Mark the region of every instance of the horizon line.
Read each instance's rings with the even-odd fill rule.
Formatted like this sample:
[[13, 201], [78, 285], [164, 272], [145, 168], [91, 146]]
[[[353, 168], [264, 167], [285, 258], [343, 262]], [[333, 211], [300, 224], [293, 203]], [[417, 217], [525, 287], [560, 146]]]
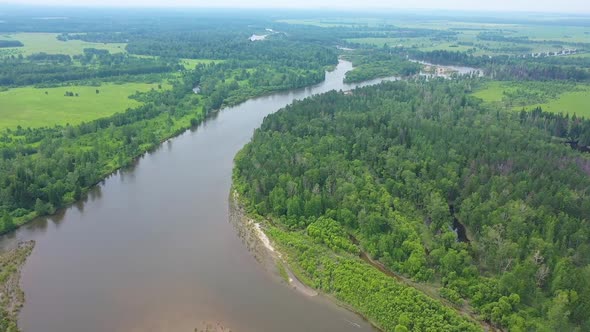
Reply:
[[60, 8], [83, 9], [144, 9], [148, 10], [152, 9], [185, 10], [189, 9], [194, 10], [272, 10], [295, 11], [331, 11], [336, 13], [341, 12], [349, 12], [353, 11], [362, 13], [387, 12], [403, 11], [404, 12], [428, 12], [439, 11], [447, 13], [459, 13], [504, 14], [508, 13], [523, 14], [550, 14], [557, 15], [564, 14], [573, 15], [577, 17], [586, 17], [590, 18], [590, 11], [578, 12], [540, 10], [534, 11], [519, 9], [471, 9], [431, 8], [388, 7], [377, 7], [367, 8], [359, 6], [341, 7], [335, 9], [329, 6], [323, 7], [311, 7], [307, 6], [299, 7], [239, 6], [227, 6], [171, 5], [132, 5], [124, 4], [120, 5], [108, 4], [104, 5], [98, 4], [87, 5], [78, 3], [74, 4], [41, 4], [6, 2], [0, 2], [0, 10], [3, 6], [16, 7], [35, 7], [41, 9]]

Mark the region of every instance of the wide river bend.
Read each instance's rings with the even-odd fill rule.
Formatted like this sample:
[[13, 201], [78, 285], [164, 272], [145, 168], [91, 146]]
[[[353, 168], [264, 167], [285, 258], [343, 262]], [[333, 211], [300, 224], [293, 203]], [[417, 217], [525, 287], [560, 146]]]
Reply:
[[[335, 305], [322, 296], [308, 297], [289, 288], [267, 272], [247, 250], [228, 219], [228, 200], [234, 156], [250, 139], [265, 117], [296, 100], [331, 90], [347, 90], [358, 86], [343, 84], [344, 74], [353, 67], [350, 62], [340, 61], [335, 70], [328, 73], [324, 82], [315, 86], [256, 98], [234, 107], [224, 109], [194, 129], [164, 143], [156, 150], [141, 157], [134, 167], [117, 172], [92, 189], [87, 198], [51, 217], [38, 219], [12, 233], [0, 238], [0, 248], [7, 248], [22, 240], [34, 240], [38, 243], [23, 269], [21, 283], [27, 299], [18, 321], [23, 332], [182, 331], [192, 332], [205, 322], [220, 323], [236, 332], [290, 331], [373, 331], [372, 327], [358, 316]], [[378, 83], [380, 79], [361, 84], [366, 85]]]

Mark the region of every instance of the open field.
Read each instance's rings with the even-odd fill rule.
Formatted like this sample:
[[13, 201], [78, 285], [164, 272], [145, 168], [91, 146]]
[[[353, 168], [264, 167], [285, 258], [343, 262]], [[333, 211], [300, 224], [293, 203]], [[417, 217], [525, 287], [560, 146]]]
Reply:
[[[536, 88], [521, 82], [501, 82], [496, 81], [488, 83], [481, 89], [472, 94], [487, 102], [503, 105], [508, 109], [518, 111], [522, 109], [532, 109], [539, 106], [544, 110], [549, 112], [574, 114], [590, 118], [590, 86], [581, 84], [569, 87], [566, 85], [555, 82], [547, 83], [543, 83], [545, 86], [541, 88]], [[525, 89], [534, 95], [547, 95], [542, 89], [551, 89], [555, 91], [554, 95], [550, 96], [545, 100], [541, 102], [533, 98], [528, 102], [511, 98], [510, 94], [518, 93], [518, 89]]]
[[556, 99], [553, 99], [546, 103], [537, 105], [532, 105], [531, 108], [538, 106], [540, 106], [546, 111], [557, 113], [563, 112], [564, 113], [575, 114], [578, 116], [582, 116], [586, 118], [590, 118], [590, 87], [586, 86], [584, 90], [564, 93]]
[[[469, 22], [438, 20], [415, 21], [399, 19], [337, 18], [329, 19], [302, 19], [280, 20], [284, 23], [311, 25], [323, 27], [353, 27], [357, 26], [366, 27], [380, 27], [393, 26], [409, 29], [429, 29], [448, 32], [453, 34], [443, 38], [430, 37], [398, 38], [393, 35], [381, 37], [372, 37], [347, 39], [351, 42], [381, 46], [385, 44], [391, 46], [398, 45], [423, 51], [445, 50], [450, 51], [469, 51], [475, 55], [519, 55], [543, 52], [554, 52], [570, 48], [581, 48], [573, 43], [590, 43], [590, 28], [575, 26], [557, 26], [540, 21], [536, 24], [516, 24], [481, 22]], [[507, 38], [514, 38], [525, 37], [538, 43], [523, 43], [510, 41], [482, 40], [477, 38], [479, 33], [496, 33]]]
[[[387, 44], [390, 46], [402, 46], [406, 48], [410, 48], [417, 49], [421, 51], [429, 51], [440, 50], [465, 52], [469, 51], [476, 56], [483, 55], [506, 55], [515, 54], [519, 55], [532, 53], [547, 52], [555, 52], [560, 51], [565, 48], [577, 48], [574, 46], [568, 46], [567, 44], [541, 43], [523, 43], [500, 41], [495, 41], [481, 40], [477, 38], [477, 34], [486, 30], [476, 30], [474, 31], [461, 32], [455, 36], [456, 40], [450, 39], [442, 39], [427, 37], [405, 38], [378, 37], [346, 39], [350, 42], [380, 46]], [[507, 36], [512, 37], [512, 35]]]
[[[180, 59], [180, 64], [184, 66], [185, 69], [190, 70], [194, 69], [196, 65], [201, 64], [220, 63], [224, 61], [225, 60], [217, 59], [196, 59], [182, 58], [184, 59]], [[133, 57], [150, 59], [154, 59], [158, 58], [156, 56], [144, 55], [140, 55], [134, 54]]]
[[349, 42], [356, 43], [373, 45], [381, 47], [385, 44], [392, 46], [401, 46], [426, 52], [438, 50], [466, 52], [470, 52], [475, 55], [494, 55], [517, 54], [526, 54], [534, 52], [554, 52], [559, 51], [563, 48], [547, 44], [522, 44], [511, 42], [483, 41], [477, 39], [475, 35], [471, 33], [463, 35], [463, 34], [457, 36], [457, 40], [446, 40], [427, 37], [407, 38], [357, 38], [347, 39]]
[[391, 47], [398, 46], [402, 46], [408, 48], [416, 48], [424, 51], [437, 50], [462, 51], [466, 51], [472, 48], [471, 46], [458, 45], [455, 41], [450, 41], [452, 42], [436, 40], [428, 37], [420, 37], [418, 38], [359, 38], [347, 39], [349, 42], [356, 43], [373, 45], [381, 47], [386, 44]]
[[487, 102], [501, 102], [504, 97], [504, 91], [512, 90], [509, 85], [504, 82], [492, 81], [494, 82], [488, 82], [483, 88], [478, 90], [471, 95], [473, 95]]
[[194, 69], [196, 65], [201, 64], [219, 63], [224, 61], [224, 60], [204, 59], [181, 59], [181, 64], [187, 69]]
[[[0, 93], [0, 129], [9, 128], [15, 128], [19, 125], [23, 127], [31, 127], [52, 126], [58, 124], [64, 125], [68, 123], [75, 124], [111, 115], [115, 113], [124, 111], [130, 107], [138, 106], [140, 103], [128, 97], [138, 91], [145, 91], [158, 88], [158, 84], [134, 83], [117, 84], [105, 83], [98, 87], [90, 86], [71, 86], [51, 88], [39, 88], [28, 87], [11, 89]], [[63, 96], [67, 91], [78, 93], [79, 97], [69, 97]], [[168, 87], [163, 84], [163, 88]], [[99, 90], [98, 95], [95, 90]]]
[[308, 25], [316, 26], [321, 27], [344, 27], [367, 26], [372, 27], [384, 24], [386, 20], [375, 18], [349, 18], [333, 18], [311, 19], [290, 19], [278, 20], [278, 22], [291, 24]]
[[82, 54], [85, 48], [105, 49], [113, 53], [118, 53], [125, 52], [125, 48], [126, 44], [122, 43], [93, 43], [77, 40], [61, 41], [56, 38], [59, 35], [55, 33], [18, 33], [14, 34], [4, 34], [0, 35], [0, 40], [17, 40], [23, 43], [25, 47], [9, 48], [0, 49], [0, 56], [7, 55], [16, 55], [20, 54], [27, 55], [43, 52], [53, 54], [64, 54], [72, 56], [78, 54]]

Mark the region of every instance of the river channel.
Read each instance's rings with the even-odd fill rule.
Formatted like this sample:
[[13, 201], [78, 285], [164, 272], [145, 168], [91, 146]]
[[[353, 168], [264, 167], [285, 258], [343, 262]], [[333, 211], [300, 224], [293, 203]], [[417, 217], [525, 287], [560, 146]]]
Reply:
[[[197, 127], [164, 143], [156, 150], [146, 154], [132, 167], [117, 172], [92, 189], [87, 198], [53, 216], [36, 220], [0, 239], [0, 248], [7, 248], [22, 240], [34, 240], [38, 243], [23, 269], [21, 282], [26, 298], [18, 323], [24, 332], [165, 331], [194, 331], [205, 323], [220, 324], [235, 332], [287, 331], [374, 331], [372, 327], [357, 315], [339, 307], [322, 296], [310, 297], [295, 291], [265, 270], [248, 251], [228, 219], [228, 201], [234, 156], [250, 139], [265, 117], [296, 100], [331, 90], [348, 90], [358, 85], [343, 84], [344, 74], [353, 67], [350, 62], [340, 61], [335, 70], [326, 74], [326, 81], [315, 86], [256, 98], [234, 107], [224, 109]], [[362, 83], [366, 85], [378, 83], [380, 79]]]

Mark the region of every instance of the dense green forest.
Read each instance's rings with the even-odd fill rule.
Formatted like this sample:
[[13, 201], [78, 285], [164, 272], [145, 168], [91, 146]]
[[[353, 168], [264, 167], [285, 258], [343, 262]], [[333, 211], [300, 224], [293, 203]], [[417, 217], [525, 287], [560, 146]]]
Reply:
[[20, 41], [6, 40], [0, 40], [0, 48], [15, 47], [22, 47], [23, 45]]
[[586, 81], [590, 81], [590, 58], [553, 57], [525, 58], [517, 58], [509, 56], [498, 56], [494, 57], [470, 55], [464, 52], [439, 50], [427, 52], [417, 51], [395, 50], [400, 54], [409, 56], [415, 59], [426, 61], [438, 64], [472, 66], [481, 69], [485, 75], [498, 80], [555, 80]]
[[[392, 271], [439, 289], [439, 295], [463, 310], [473, 310], [482, 321], [513, 331], [589, 330], [590, 324], [587, 314], [590, 310], [590, 224], [590, 157], [568, 147], [553, 135], [556, 127], [571, 131], [577, 120], [562, 123], [562, 119], [538, 110], [528, 113], [501, 112], [489, 108], [478, 99], [466, 95], [472, 83], [467, 79], [440, 81], [393, 82], [356, 90], [350, 95], [334, 92], [298, 102], [267, 118], [250, 143], [236, 157], [235, 186], [251, 213], [270, 219], [277, 227], [270, 235], [293, 256], [292, 263], [311, 284], [354, 306], [387, 330], [393, 330], [399, 323], [411, 330], [426, 330], [421, 320], [402, 321], [395, 294], [377, 308], [365, 297], [364, 282], [382, 283], [383, 275], [359, 277], [369, 269], [350, 257], [362, 250]], [[333, 254], [349, 253], [335, 271]], [[378, 286], [372, 294], [386, 294]], [[358, 249], [351, 239], [358, 239]]]
[[124, 54], [110, 54], [107, 50], [85, 49], [83, 55], [71, 57], [67, 55], [59, 54], [35, 53], [26, 57], [13, 55], [0, 60], [0, 85], [7, 87], [35, 85], [47, 86], [61, 84], [76, 81], [97, 79], [101, 80], [116, 77], [170, 72], [181, 68], [177, 60], [142, 59]]
[[[0, 15], [0, 32], [11, 40], [0, 40], [0, 91], [64, 87], [67, 100], [78, 100], [76, 86], [91, 86], [91, 95], [105, 95], [100, 83], [151, 82], [156, 87], [129, 96], [140, 106], [84, 123], [33, 128], [26, 124], [0, 131], [0, 235], [38, 216], [50, 214], [84, 197], [87, 191], [117, 169], [131, 165], [138, 157], [197, 124], [221, 108], [276, 91], [305, 87], [321, 82], [339, 58], [351, 61], [355, 68], [346, 74], [345, 83], [397, 75], [407, 80], [345, 92], [332, 92], [298, 102], [267, 118], [235, 160], [234, 187], [250, 215], [260, 220], [300, 280], [357, 311], [385, 331], [474, 331], [493, 328], [514, 331], [590, 331], [590, 121], [566, 109], [556, 114], [537, 106], [590, 82], [590, 56], [559, 56], [553, 51], [532, 55], [545, 47], [590, 49], [584, 38], [520, 36], [517, 29], [542, 28], [535, 18], [461, 18], [460, 27], [440, 28], [451, 21], [444, 17], [420, 16], [424, 26], [416, 24], [417, 16], [359, 18], [354, 14], [335, 14], [323, 19], [310, 18], [310, 13], [271, 13], [264, 11], [125, 12], [48, 9], [24, 13], [10, 10]], [[413, 60], [478, 68], [483, 77], [424, 78], [418, 76], [423, 66]], [[66, 53], [38, 51], [16, 33], [46, 34], [63, 45], [93, 45]], [[478, 88], [493, 81], [518, 82], [518, 86], [503, 92], [501, 102], [493, 105], [469, 95]], [[584, 18], [555, 18], [541, 24], [546, 27], [585, 28], [589, 21]], [[0, 329], [15, 330], [16, 311], [0, 311]], [[0, 273], [0, 282], [16, 271], [12, 262]], [[32, 20], [30, 16], [49, 17], [53, 15], [69, 19]], [[424, 47], [403, 46], [409, 40], [420, 40]], [[252, 34], [268, 34], [264, 40], [250, 41]], [[521, 25], [509, 31], [493, 25]], [[460, 39], [467, 30], [474, 40]], [[117, 43], [111, 51], [101, 48]]]
[[[269, 92], [305, 86], [321, 82], [326, 70], [338, 63], [336, 49], [313, 42], [299, 41], [292, 36], [290, 41], [280, 36], [263, 41], [252, 42], [247, 38], [255, 29], [229, 20], [205, 23], [198, 32], [174, 31], [148, 37], [144, 34], [129, 36], [128, 50], [154, 57], [139, 57], [126, 53], [112, 54], [105, 50], [85, 49], [83, 54], [72, 56], [61, 54], [36, 53], [28, 56], [8, 56], [0, 59], [0, 84], [6, 88], [25, 85], [47, 86], [85, 84], [118, 80], [144, 80], [147, 75], [167, 74], [173, 89], [156, 90], [131, 96], [144, 105], [112, 116], [77, 125], [35, 128], [20, 127], [5, 130], [0, 135], [0, 210], [5, 217], [0, 225], [0, 233], [8, 231], [38, 215], [52, 214], [57, 209], [80, 199], [89, 188], [117, 169], [131, 164], [133, 159], [157, 146], [161, 142], [199, 123], [211, 112], [227, 105], [233, 105]], [[178, 63], [182, 57], [206, 57], [225, 61], [199, 65], [187, 70]], [[98, 38], [109, 34], [102, 33], [88, 34], [89, 38]]]
[[395, 76], [405, 77], [415, 75], [419, 73], [422, 66], [418, 64], [391, 53], [386, 49], [373, 49], [369, 50], [361, 49], [348, 56], [353, 64], [354, 69], [346, 73], [345, 82], [349, 83], [365, 81], [371, 79], [380, 77]]

